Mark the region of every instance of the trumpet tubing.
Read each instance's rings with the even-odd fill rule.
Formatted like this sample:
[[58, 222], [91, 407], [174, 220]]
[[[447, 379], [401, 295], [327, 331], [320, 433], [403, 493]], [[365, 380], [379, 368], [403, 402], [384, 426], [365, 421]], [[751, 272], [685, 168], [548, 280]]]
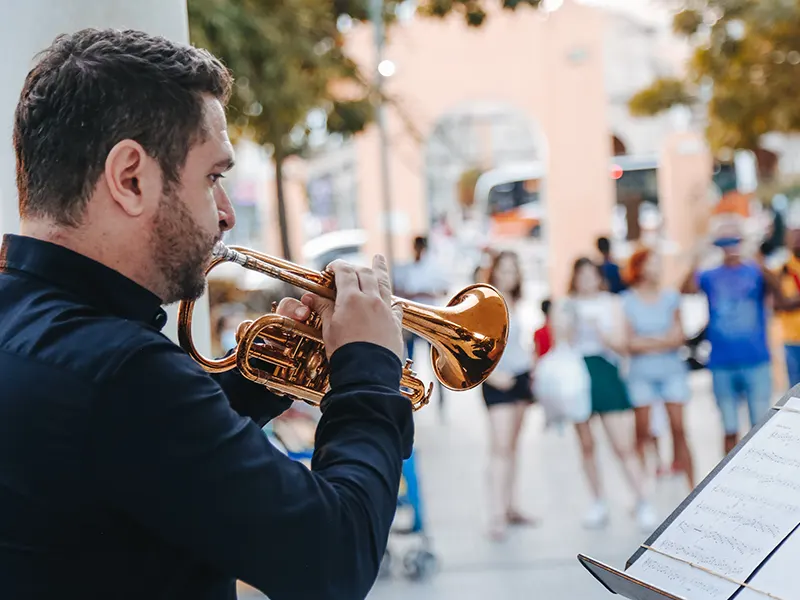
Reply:
[[[237, 329], [235, 351], [220, 359], [209, 359], [197, 351], [192, 338], [192, 318], [195, 301], [180, 302], [178, 321], [179, 344], [208, 372], [216, 373], [238, 368], [243, 376], [277, 393], [318, 406], [329, 388], [329, 370], [322, 337], [320, 317], [314, 313], [303, 323], [272, 313], [241, 323]], [[468, 390], [480, 385], [493, 371], [505, 350], [508, 332], [508, 308], [502, 296], [493, 286], [476, 283], [465, 288], [455, 295], [445, 307], [428, 306], [393, 296], [391, 301], [402, 308], [402, 327], [430, 342], [432, 367], [436, 377], [447, 389]], [[332, 273], [315, 271], [290, 262], [245, 248], [218, 244], [206, 274], [222, 262], [231, 262], [330, 299], [335, 299], [335, 285]], [[401, 391], [417, 410], [429, 402], [433, 385], [423, 383], [412, 369], [412, 361], [406, 360], [401, 377]]]

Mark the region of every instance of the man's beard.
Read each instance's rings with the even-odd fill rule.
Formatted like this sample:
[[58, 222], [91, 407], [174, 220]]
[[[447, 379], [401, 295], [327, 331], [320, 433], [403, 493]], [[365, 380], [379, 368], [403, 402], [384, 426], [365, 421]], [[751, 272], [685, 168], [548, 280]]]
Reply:
[[184, 300], [196, 300], [202, 296], [206, 288], [206, 277], [205, 272], [213, 246], [221, 238], [221, 234], [213, 235], [203, 230], [196, 222], [179, 196], [173, 190], [166, 190], [160, 201], [160, 206], [153, 225], [152, 240], [154, 267], [162, 278], [164, 289], [162, 301], [165, 305]]

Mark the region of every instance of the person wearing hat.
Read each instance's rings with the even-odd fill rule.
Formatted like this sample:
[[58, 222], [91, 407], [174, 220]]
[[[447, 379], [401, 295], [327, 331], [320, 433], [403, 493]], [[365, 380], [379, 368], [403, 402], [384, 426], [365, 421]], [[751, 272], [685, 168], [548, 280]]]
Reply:
[[707, 338], [711, 345], [708, 367], [712, 374], [714, 395], [719, 409], [725, 434], [724, 453], [729, 453], [739, 440], [739, 401], [746, 399], [751, 427], [761, 420], [770, 407], [773, 392], [767, 321], [768, 309], [767, 302], [771, 296], [775, 310], [794, 310], [800, 307], [800, 297], [787, 299], [776, 276], [755, 261], [744, 257], [742, 252], [743, 236], [741, 225], [734, 220], [720, 225], [712, 244], [723, 251], [722, 265], [706, 270], [699, 270], [699, 253], [695, 256], [694, 263], [681, 288], [683, 293], [704, 293], [708, 301], [709, 317]]

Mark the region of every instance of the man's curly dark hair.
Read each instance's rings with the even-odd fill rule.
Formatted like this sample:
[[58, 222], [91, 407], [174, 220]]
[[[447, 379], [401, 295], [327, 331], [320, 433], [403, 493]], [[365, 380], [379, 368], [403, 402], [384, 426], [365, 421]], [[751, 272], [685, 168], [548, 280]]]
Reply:
[[165, 188], [177, 182], [192, 144], [203, 139], [203, 95], [210, 95], [227, 104], [232, 88], [232, 76], [219, 60], [206, 51], [134, 30], [84, 29], [73, 34], [59, 36], [38, 58], [38, 63], [27, 75], [15, 114], [13, 135], [20, 214], [23, 218], [49, 218], [61, 226], [76, 226], [104, 168], [106, 157], [115, 144], [124, 139], [133, 139], [158, 161], [163, 171]]

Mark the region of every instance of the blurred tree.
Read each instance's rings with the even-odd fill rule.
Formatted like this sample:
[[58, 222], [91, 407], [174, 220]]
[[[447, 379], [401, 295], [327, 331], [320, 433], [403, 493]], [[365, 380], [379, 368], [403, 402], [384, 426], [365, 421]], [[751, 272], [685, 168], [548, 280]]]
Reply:
[[771, 132], [790, 133], [800, 131], [800, 104], [797, 100], [800, 89], [800, 2], [796, 0], [679, 0], [678, 5], [683, 8], [673, 18], [673, 28], [676, 33], [686, 37], [693, 46], [693, 53], [687, 65], [687, 79], [660, 79], [631, 98], [628, 106], [634, 116], [654, 115], [678, 105], [704, 104], [707, 112], [707, 138], [712, 151], [724, 160], [732, 155], [732, 151], [742, 149], [754, 151], [759, 165], [759, 178], [769, 180], [775, 165], [761, 146], [762, 135]]
[[[526, 6], [537, 8], [541, 5], [543, 0], [419, 0], [417, 8], [418, 13], [424, 16], [441, 18], [449, 16], [454, 13], [461, 14], [468, 26], [477, 27], [482, 25], [487, 18], [486, 5], [498, 4], [505, 9], [514, 10], [520, 6]], [[356, 20], [363, 21], [369, 20], [369, 5], [371, 0], [333, 0], [334, 11], [339, 15], [345, 14]], [[389, 22], [393, 21], [399, 6], [403, 4], [403, 0], [384, 0], [385, 19]]]
[[[188, 0], [188, 11], [191, 41], [194, 45], [205, 48], [222, 59], [235, 75], [236, 84], [229, 108], [229, 126], [232, 139], [246, 137], [272, 149], [275, 168], [276, 196], [283, 256], [291, 261], [284, 191], [283, 165], [286, 159], [307, 149], [312, 129], [310, 115], [323, 116], [326, 131], [348, 135], [362, 131], [374, 117], [376, 102], [375, 93], [369, 77], [365, 77], [344, 51], [342, 35], [336, 23], [343, 15], [357, 21], [368, 21], [371, 0]], [[485, 21], [484, 2], [500, 2], [504, 8], [514, 9], [519, 5], [538, 6], [542, 0], [425, 0], [418, 9], [421, 14], [440, 18], [460, 11], [470, 26], [479, 26]], [[392, 23], [400, 0], [384, 0], [383, 7], [385, 23]]]
[[487, 18], [486, 5], [495, 2], [499, 2], [504, 9], [514, 10], [520, 6], [529, 6], [537, 9], [543, 0], [422, 0], [418, 9], [421, 14], [428, 16], [441, 18], [457, 12], [462, 14], [468, 26], [477, 27], [482, 25]]

